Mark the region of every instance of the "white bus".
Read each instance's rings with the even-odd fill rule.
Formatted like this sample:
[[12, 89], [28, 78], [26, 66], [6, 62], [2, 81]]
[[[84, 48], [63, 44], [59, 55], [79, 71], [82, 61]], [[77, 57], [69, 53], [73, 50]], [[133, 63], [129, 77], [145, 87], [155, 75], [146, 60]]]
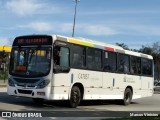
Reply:
[[82, 38], [74, 38], [57, 35], [31, 35], [29, 36], [22, 36], [16, 37], [13, 43], [10, 61], [10, 65], [8, 82], [7, 91], [9, 95], [19, 96], [24, 97], [28, 97], [32, 98], [36, 102], [41, 102], [44, 100], [67, 100], [71, 108], [72, 107], [77, 107], [81, 100], [103, 100], [114, 99], [121, 100], [124, 105], [130, 104], [131, 100], [134, 99], [150, 96], [152, 96], [153, 92], [153, 60], [152, 56], [136, 52], [125, 50], [121, 47], [107, 44], [95, 41]]

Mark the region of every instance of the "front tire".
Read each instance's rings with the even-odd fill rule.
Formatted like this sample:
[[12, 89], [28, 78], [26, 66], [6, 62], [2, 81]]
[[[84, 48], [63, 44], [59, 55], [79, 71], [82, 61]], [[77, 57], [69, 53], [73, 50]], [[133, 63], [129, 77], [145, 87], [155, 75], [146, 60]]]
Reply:
[[76, 108], [79, 104], [81, 100], [81, 94], [80, 90], [77, 86], [73, 86], [71, 90], [71, 96], [70, 94], [69, 104], [71, 108]]
[[132, 99], [132, 94], [133, 96], [131, 89], [130, 88], [126, 88], [125, 93], [124, 91], [124, 95], [123, 104], [125, 105], [129, 105], [130, 104]]

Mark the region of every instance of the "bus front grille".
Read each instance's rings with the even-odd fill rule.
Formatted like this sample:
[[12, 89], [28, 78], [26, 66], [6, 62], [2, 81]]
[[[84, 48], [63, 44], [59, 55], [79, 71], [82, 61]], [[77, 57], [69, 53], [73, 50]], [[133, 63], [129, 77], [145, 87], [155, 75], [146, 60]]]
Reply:
[[29, 84], [21, 83], [17, 83], [17, 86], [24, 87], [35, 88], [35, 85], [33, 84]]
[[26, 79], [18, 78], [14, 78], [14, 80], [18, 83], [35, 83], [39, 81], [41, 79]]
[[32, 90], [24, 90], [18, 89], [18, 92], [22, 94], [31, 94], [32, 92]]

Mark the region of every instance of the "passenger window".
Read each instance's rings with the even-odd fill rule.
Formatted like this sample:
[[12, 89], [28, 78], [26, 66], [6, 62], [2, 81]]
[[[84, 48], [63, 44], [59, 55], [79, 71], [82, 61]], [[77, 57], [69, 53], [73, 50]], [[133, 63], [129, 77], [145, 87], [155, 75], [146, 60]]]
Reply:
[[82, 47], [77, 45], [73, 45], [72, 48], [72, 66], [78, 68], [84, 68], [86, 65], [86, 54], [85, 47]]
[[69, 49], [65, 47], [56, 47], [54, 50], [54, 64], [57, 65], [58, 65], [62, 67], [69, 67]]
[[118, 71], [124, 73], [129, 73], [129, 56], [127, 55], [122, 54], [118, 54]]
[[116, 53], [109, 52], [105, 52], [104, 65], [104, 71], [116, 71], [116, 68], [117, 64], [116, 66], [117, 60], [117, 58]]
[[130, 72], [133, 74], [141, 74], [141, 59], [137, 57], [131, 56], [131, 68]]
[[92, 48], [88, 48], [87, 51], [87, 65], [88, 69], [99, 70], [103, 69], [102, 68], [102, 54], [101, 50], [94, 49]]

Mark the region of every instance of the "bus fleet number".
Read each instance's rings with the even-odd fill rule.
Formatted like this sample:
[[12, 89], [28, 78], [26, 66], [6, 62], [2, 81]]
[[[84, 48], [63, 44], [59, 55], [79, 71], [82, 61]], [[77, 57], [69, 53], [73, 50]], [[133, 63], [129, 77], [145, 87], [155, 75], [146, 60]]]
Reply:
[[89, 79], [89, 74], [83, 74], [79, 73], [78, 76], [79, 79]]

